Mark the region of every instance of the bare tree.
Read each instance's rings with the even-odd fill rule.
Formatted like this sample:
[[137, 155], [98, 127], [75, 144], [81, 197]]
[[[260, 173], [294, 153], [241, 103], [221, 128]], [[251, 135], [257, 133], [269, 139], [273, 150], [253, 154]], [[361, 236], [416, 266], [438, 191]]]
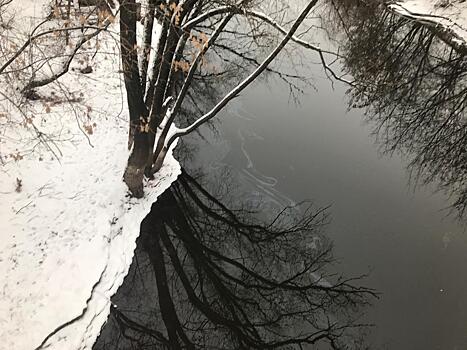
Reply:
[[[0, 75], [7, 76], [13, 72], [26, 75], [26, 81], [20, 89], [26, 94], [38, 87], [45, 86], [58, 79], [69, 71], [71, 63], [83, 45], [103, 31], [107, 29], [114, 19], [109, 6], [105, 7], [100, 6], [94, 7], [87, 12], [79, 12], [77, 16], [70, 16], [71, 2], [58, 1], [50, 4], [49, 10], [50, 14], [44, 19], [38, 18], [37, 22], [29, 32], [20, 33], [20, 27], [14, 31], [4, 32], [3, 41], [4, 45], [1, 51]], [[0, 8], [13, 4], [12, 0], [4, 3]], [[70, 35], [76, 35], [75, 40], [70, 42]], [[32, 61], [29, 56], [41, 56], [40, 60], [36, 57]], [[2, 27], [8, 26], [2, 18]], [[27, 40], [22, 41], [25, 35]], [[65, 52], [62, 51], [65, 46]]]
[[[292, 90], [300, 88], [292, 82], [304, 78], [278, 70], [270, 65], [290, 41], [307, 49], [316, 52], [325, 72], [334, 79], [340, 79], [327, 62], [327, 55], [334, 60], [338, 55], [320, 48], [304, 40], [304, 36], [314, 28], [309, 15], [319, 0], [304, 1], [304, 9], [298, 12], [286, 3], [279, 0], [264, 2], [256, 0], [188, 0], [184, 1], [174, 0], [121, 0], [118, 7], [113, 1], [74, 1], [83, 8], [71, 10], [72, 1], [57, 0], [51, 5], [49, 17], [36, 25], [22, 42], [18, 41], [16, 50], [1, 52], [0, 76], [15, 73], [23, 76], [19, 80], [27, 82], [20, 88], [27, 97], [35, 98], [35, 88], [55, 82], [69, 71], [71, 62], [79, 53], [83, 45], [109, 29], [115, 18], [119, 18], [119, 30], [120, 52], [129, 113], [129, 144], [130, 153], [123, 178], [134, 196], [139, 197], [143, 195], [143, 176], [151, 177], [160, 170], [169, 149], [177, 139], [193, 131], [216, 116], [221, 110], [264, 72], [272, 72], [288, 82]], [[195, 104], [199, 78], [215, 78], [231, 76], [224, 95], [211, 97], [211, 109], [190, 116], [188, 124], [181, 126], [181, 121], [187, 121], [183, 114], [188, 104]], [[31, 62], [30, 51], [40, 49], [42, 58], [37, 62]], [[56, 40], [62, 40], [67, 49], [64, 54]], [[75, 16], [69, 16], [74, 10]], [[137, 27], [141, 27], [140, 36]], [[304, 29], [298, 32], [301, 25]]]
[[[45, 113], [49, 113], [51, 106], [60, 104], [76, 118], [80, 129], [86, 136], [88, 109], [83, 98], [60, 80], [72, 69], [72, 63], [79, 67], [79, 62], [86, 62], [91, 53], [91, 47], [98, 51], [98, 35], [108, 30], [114, 19], [110, 6], [77, 7], [73, 5], [73, 1], [63, 0], [52, 1], [42, 8], [38, 6], [37, 13], [32, 10], [26, 15], [16, 10], [17, 1], [0, 1], [0, 100], [4, 109], [0, 114], [3, 118], [0, 127], [5, 138], [9, 138], [8, 133], [15, 132], [16, 126], [25, 130], [14, 142], [25, 150], [13, 156], [15, 161], [27, 152], [33, 153], [37, 146], [43, 146], [58, 160], [61, 155], [59, 136], [50, 134], [44, 130], [40, 121], [34, 119], [35, 115], [31, 100], [40, 100], [40, 105], [45, 106]], [[53, 84], [55, 89], [48, 94], [40, 94], [39, 89]]]
[[[328, 53], [294, 35], [318, 1], [307, 1], [305, 7], [293, 21], [289, 29], [284, 28], [285, 20], [277, 14], [270, 16], [261, 11], [260, 2], [243, 0], [243, 1], [150, 1], [144, 15], [144, 27], [142, 40], [138, 41], [136, 33], [136, 2], [127, 0], [120, 3], [121, 20], [120, 24], [121, 50], [130, 114], [130, 144], [132, 148], [124, 178], [134, 196], [142, 196], [142, 182], [144, 174], [151, 176], [161, 168], [168, 150], [176, 139], [195, 130], [201, 125], [216, 116], [226, 105], [264, 72], [289, 41], [293, 41], [320, 54], [325, 64], [324, 55]], [[173, 128], [174, 122], [179, 116], [182, 105], [192, 89], [196, 74], [216, 74], [208, 67], [214, 65], [216, 54], [220, 51], [233, 53], [255, 63], [255, 68], [239, 82], [235, 82], [228, 92], [207, 112], [196, 117], [192, 123], [182, 128]], [[250, 47], [248, 54], [237, 50], [238, 36], [233, 25], [249, 27], [240, 42]], [[254, 55], [260, 52], [254, 44], [266, 43], [265, 36], [269, 40], [268, 44], [275, 47], [263, 58]], [[155, 18], [161, 26], [161, 33], [156, 43], [152, 43], [152, 34]], [[150, 62], [152, 47], [155, 47], [154, 60]], [[143, 54], [138, 56], [136, 50], [140, 46]], [[278, 41], [277, 32], [283, 37]], [[271, 30], [276, 31], [273, 36]]]
[[221, 198], [225, 196], [230, 200], [230, 191], [225, 176], [215, 196], [203, 186], [200, 181], [183, 172], [177, 182], [159, 198], [144, 222], [133, 269], [119, 295], [114, 298], [109, 327], [95, 345], [95, 349], [151, 348], [174, 349], [301, 349], [310, 346], [322, 349], [363, 349], [359, 336], [368, 326], [357, 322], [361, 309], [377, 295], [373, 290], [356, 286], [356, 280], [344, 278], [327, 271], [332, 260], [332, 247], [322, 232], [327, 220], [327, 208], [315, 209], [303, 203], [301, 213], [297, 207], [284, 208], [263, 222], [256, 213], [262, 208], [254, 208], [245, 204], [230, 209]]

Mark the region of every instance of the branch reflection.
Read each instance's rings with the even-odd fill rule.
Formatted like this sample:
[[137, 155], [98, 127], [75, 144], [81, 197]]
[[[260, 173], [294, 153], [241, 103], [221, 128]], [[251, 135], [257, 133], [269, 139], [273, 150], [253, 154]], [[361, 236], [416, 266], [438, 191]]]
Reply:
[[183, 172], [178, 181], [154, 203], [151, 212], [142, 224], [141, 235], [132, 269], [116, 297], [109, 322], [94, 349], [302, 349], [306, 348], [333, 349], [363, 348], [362, 339], [369, 326], [358, 322], [364, 308], [376, 295], [373, 290], [356, 286], [358, 279], [350, 279], [328, 272], [333, 261], [331, 245], [322, 232], [328, 220], [326, 208], [315, 209], [304, 203], [301, 212], [295, 208], [285, 208], [266, 224], [258, 220], [260, 207], [245, 206], [230, 210], [220, 199], [220, 194], [228, 195], [232, 189], [226, 176], [214, 195], [198, 180]]
[[440, 188], [453, 196], [453, 205], [462, 215], [467, 205], [467, 122], [465, 115], [467, 104], [467, 58], [463, 53], [446, 44], [444, 35], [435, 28], [427, 27], [389, 12], [375, 2], [366, 3], [359, 1], [351, 6], [346, 2], [331, 0], [346, 37], [344, 44], [345, 67], [358, 84], [350, 92], [352, 107], [362, 107], [366, 109], [368, 120], [375, 125], [375, 133], [385, 152], [399, 151], [410, 159], [412, 177], [416, 182], [427, 183], [435, 181], [440, 184]]

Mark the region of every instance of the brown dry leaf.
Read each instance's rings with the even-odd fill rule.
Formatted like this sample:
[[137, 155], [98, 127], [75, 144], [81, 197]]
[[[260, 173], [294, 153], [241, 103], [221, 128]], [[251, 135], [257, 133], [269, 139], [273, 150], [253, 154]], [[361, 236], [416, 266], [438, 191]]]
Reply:
[[10, 154], [10, 157], [14, 159], [15, 162], [16, 160], [16, 162], [23, 159], [23, 156], [18, 152], [15, 154]]
[[188, 62], [182, 61], [175, 61], [174, 63], [174, 67], [175, 71], [181, 70], [186, 73], [187, 72], [188, 72], [190, 68], [190, 64]]
[[93, 126], [91, 125], [84, 125], [84, 127], [83, 125], [84, 129], [88, 135], [92, 135], [93, 133]]
[[201, 43], [204, 44], [207, 42], [208, 42], [208, 36], [203, 32], [201, 32], [201, 34], [199, 36]]
[[115, 15], [114, 17], [112, 13], [111, 12], [107, 18], [107, 21], [113, 24], [115, 21]]
[[49, 104], [46, 104], [45, 108], [45, 112], [48, 113], [52, 112], [51, 111], [51, 108]]
[[192, 45], [197, 49], [201, 49], [202, 45], [201, 46], [200, 41], [197, 36], [193, 35], [192, 34], [191, 41]]
[[56, 18], [60, 18], [60, 10], [58, 6], [56, 5], [55, 4], [53, 11], [53, 16]]

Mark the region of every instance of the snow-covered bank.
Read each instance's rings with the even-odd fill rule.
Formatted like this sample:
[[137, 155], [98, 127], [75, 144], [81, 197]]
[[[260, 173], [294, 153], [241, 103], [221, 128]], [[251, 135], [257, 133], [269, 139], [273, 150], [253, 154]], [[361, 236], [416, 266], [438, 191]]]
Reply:
[[[96, 39], [74, 63], [73, 70], [57, 83], [37, 90], [39, 100], [25, 103], [20, 112], [16, 104], [25, 102], [9, 87], [10, 81], [0, 81], [0, 91], [11, 92], [11, 99], [0, 98], [0, 277], [0, 349], [28, 350], [41, 348], [56, 349], [82, 349], [91, 347], [110, 311], [110, 299], [122, 282], [132, 260], [140, 224], [159, 194], [169, 187], [180, 172], [179, 164], [170, 154], [156, 179], [146, 183], [145, 198], [138, 200], [129, 198], [122, 177], [128, 155], [127, 142], [128, 122], [124, 92], [119, 72], [118, 41], [107, 33]], [[82, 74], [78, 68], [85, 66], [92, 67], [92, 74]]]
[[[123, 126], [102, 131], [103, 140], [95, 143], [93, 149], [86, 144], [81, 144], [63, 156], [61, 165], [51, 160], [38, 165], [34, 159], [15, 169], [9, 169], [0, 176], [2, 203], [0, 214], [0, 230], [2, 237], [0, 244], [0, 272], [2, 279], [0, 306], [0, 336], [2, 340], [1, 349], [36, 349], [50, 333], [67, 323], [73, 322], [49, 340], [55, 349], [80, 349], [92, 345], [108, 315], [111, 297], [122, 282], [131, 262], [140, 224], [159, 194], [169, 187], [180, 172], [179, 164], [170, 156], [160, 175], [153, 181], [147, 184], [146, 195], [142, 200], [134, 200], [126, 197], [127, 190], [121, 179], [127, 156], [126, 143], [126, 128]], [[20, 174], [23, 181], [23, 189], [17, 194], [13, 180]]]
[[467, 52], [467, 2], [459, 0], [441, 0], [437, 1], [425, 0], [407, 0], [403, 1], [392, 2], [387, 5], [390, 10], [399, 14], [405, 17], [436, 28], [440, 30], [444, 40], [449, 44], [459, 49], [463, 52]]

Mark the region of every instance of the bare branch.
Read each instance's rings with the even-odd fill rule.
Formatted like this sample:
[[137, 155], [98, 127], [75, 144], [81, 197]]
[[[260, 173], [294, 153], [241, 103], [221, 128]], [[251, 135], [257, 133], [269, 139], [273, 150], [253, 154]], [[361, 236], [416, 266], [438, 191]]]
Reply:
[[110, 23], [105, 26], [96, 30], [95, 32], [83, 36], [79, 42], [77, 43], [72, 51], [68, 56], [68, 58], [63, 65], [60, 71], [56, 73], [49, 77], [39, 80], [34, 80], [28, 83], [21, 91], [24, 92], [31, 90], [35, 88], [47, 85], [58, 79], [68, 72], [70, 65], [74, 58], [77, 53], [82, 46], [84, 44], [96, 36], [101, 32], [107, 29], [107, 28]]
[[228, 13], [230, 13], [234, 11], [240, 12], [237, 7], [229, 6], [225, 6], [217, 8], [208, 11], [188, 21], [182, 26], [182, 30], [190, 30], [196, 26], [198, 24], [199, 24], [207, 19], [217, 15]]
[[263, 62], [249, 76], [233, 89], [211, 110], [188, 127], [176, 131], [166, 142], [166, 148], [169, 148], [176, 139], [189, 133], [198, 128], [198, 127], [212, 118], [221, 110], [234, 98], [257, 78], [277, 56], [291, 39], [298, 28], [311, 10], [316, 4], [318, 0], [312, 0], [307, 5], [296, 20], [291, 28], [282, 40]]
[[[305, 48], [313, 51], [318, 52], [322, 65], [324, 68], [326, 73], [330, 73], [333, 78], [346, 84], [353, 85], [353, 82], [346, 80], [336, 74], [331, 68], [326, 61], [324, 54], [329, 54], [337, 57], [341, 56], [337, 53], [322, 49], [296, 36], [292, 36], [291, 40], [296, 43]], [[255, 11], [247, 11], [246, 14], [260, 19], [266, 22], [285, 35], [287, 31], [275, 21], [272, 18], [261, 12]]]

